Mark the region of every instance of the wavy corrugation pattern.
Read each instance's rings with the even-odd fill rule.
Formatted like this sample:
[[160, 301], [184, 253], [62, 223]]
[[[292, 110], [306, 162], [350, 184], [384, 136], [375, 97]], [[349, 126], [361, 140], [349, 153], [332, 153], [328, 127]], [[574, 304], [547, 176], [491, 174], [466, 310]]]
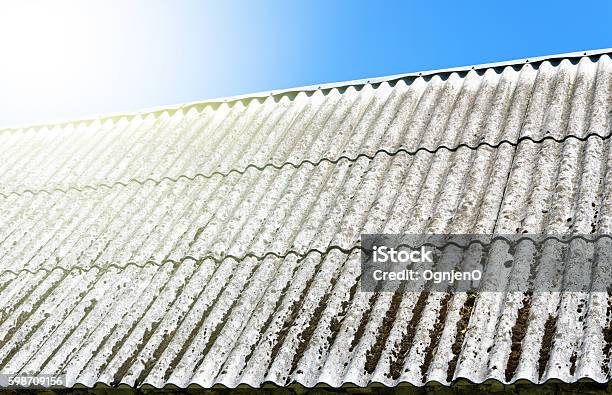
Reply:
[[5, 374], [31, 371], [67, 373], [70, 384], [150, 386], [224, 386], [301, 383], [305, 386], [409, 382], [418, 385], [431, 381], [447, 384], [457, 379], [543, 382], [552, 378], [570, 382], [587, 377], [602, 382], [609, 381], [612, 350], [612, 292], [514, 293], [511, 276], [503, 292], [471, 293], [364, 293], [359, 291], [359, 237], [361, 233], [537, 233], [560, 234], [612, 233], [612, 124], [612, 61], [609, 54], [447, 73], [369, 84], [187, 107], [178, 110], [0, 132], [0, 371]]

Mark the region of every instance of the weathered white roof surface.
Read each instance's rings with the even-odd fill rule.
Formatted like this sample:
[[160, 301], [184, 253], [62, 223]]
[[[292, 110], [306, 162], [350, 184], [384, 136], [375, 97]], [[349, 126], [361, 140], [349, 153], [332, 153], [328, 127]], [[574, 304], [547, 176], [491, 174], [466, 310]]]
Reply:
[[455, 379], [543, 382], [553, 378], [568, 382], [588, 377], [601, 382], [609, 381], [612, 340], [612, 295], [604, 292], [525, 295], [517, 292], [459, 293], [365, 293], [358, 291], [360, 233], [612, 233], [612, 151], [610, 147], [612, 108], [612, 61], [607, 51], [551, 59], [399, 77], [381, 81], [198, 104], [149, 113], [0, 131], [0, 372], [65, 372], [70, 384], [213, 386], [261, 385], [266, 382], [333, 385], [408, 382], [418, 385], [434, 380], [445, 384]]

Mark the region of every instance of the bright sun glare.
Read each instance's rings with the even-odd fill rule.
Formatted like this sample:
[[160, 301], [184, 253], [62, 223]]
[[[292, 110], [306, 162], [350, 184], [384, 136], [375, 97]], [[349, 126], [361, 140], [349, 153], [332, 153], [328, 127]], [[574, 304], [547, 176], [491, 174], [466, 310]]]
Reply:
[[35, 112], [52, 118], [55, 111], [68, 102], [77, 102], [87, 92], [99, 92], [101, 81], [109, 81], [117, 71], [116, 53], [109, 53], [111, 48], [116, 48], [120, 38], [114, 26], [121, 17], [110, 13], [111, 7], [104, 7], [89, 1], [26, 1], [5, 2], [0, 15], [0, 88], [0, 104], [6, 117], [13, 119], [27, 118], [25, 114]]

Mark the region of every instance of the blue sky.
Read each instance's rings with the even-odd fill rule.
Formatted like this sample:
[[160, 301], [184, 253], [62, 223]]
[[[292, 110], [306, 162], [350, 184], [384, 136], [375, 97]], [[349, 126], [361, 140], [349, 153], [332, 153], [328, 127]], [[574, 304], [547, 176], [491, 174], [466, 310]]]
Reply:
[[68, 1], [2, 0], [0, 8], [0, 126], [62, 120], [112, 112], [137, 110], [150, 107], [274, 89], [505, 60], [565, 52], [612, 47], [612, 2], [462, 1], [377, 2], [353, 1], [310, 1], [301, 3], [285, 1], [200, 1], [172, 0]]

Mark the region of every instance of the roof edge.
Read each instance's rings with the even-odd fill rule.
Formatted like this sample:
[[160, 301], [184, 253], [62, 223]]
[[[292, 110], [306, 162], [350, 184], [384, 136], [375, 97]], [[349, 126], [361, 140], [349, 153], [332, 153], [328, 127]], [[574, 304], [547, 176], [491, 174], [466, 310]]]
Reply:
[[461, 72], [527, 64], [539, 63], [545, 61], [563, 59], [571, 59], [608, 54], [612, 54], [612, 48], [607, 48], [548, 55], [473, 65], [459, 66], [447, 68], [397, 74], [378, 77], [334, 82], [250, 93], [195, 101], [177, 104], [173, 104], [151, 107], [140, 110], [108, 113], [103, 115], [86, 116], [79, 118], [24, 124], [7, 127], [0, 127], [0, 133], [21, 129], [50, 127], [98, 121], [104, 121], [115, 118], [142, 116], [165, 112], [173, 112], [183, 109], [200, 106], [230, 103], [249, 99], [258, 99], [294, 93], [309, 92], [320, 90], [396, 81], [407, 78], [423, 77], [446, 73]]

